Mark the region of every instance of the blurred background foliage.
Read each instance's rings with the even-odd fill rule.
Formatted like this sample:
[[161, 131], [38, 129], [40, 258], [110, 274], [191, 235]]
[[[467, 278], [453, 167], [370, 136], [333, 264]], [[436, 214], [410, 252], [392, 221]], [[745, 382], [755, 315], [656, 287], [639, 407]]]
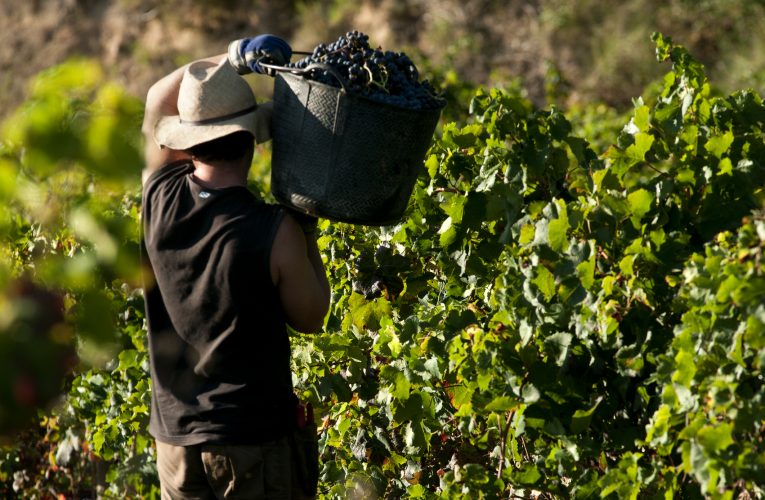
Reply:
[[682, 42], [705, 66], [711, 79], [726, 92], [751, 87], [760, 92], [765, 84], [765, 2], [758, 0], [285, 0], [278, 2], [263, 0], [40, 0], [33, 2], [4, 2], [0, 7], [0, 69], [0, 115], [8, 115], [23, 99], [28, 79], [41, 70], [74, 55], [92, 57], [100, 61], [107, 74], [134, 95], [142, 99], [149, 84], [179, 64], [215, 51], [223, 52], [229, 40], [259, 32], [271, 32], [287, 38], [294, 48], [307, 50], [352, 28], [368, 33], [372, 41], [385, 47], [399, 48], [455, 73], [457, 79], [487, 86], [503, 85], [517, 79], [537, 106], [552, 100], [569, 105], [598, 102], [623, 109], [663, 72], [655, 63], [649, 36], [655, 30]]
[[[151, 446], [144, 432], [149, 399], [142, 305], [138, 226], [142, 156], [140, 129], [145, 92], [153, 81], [185, 62], [224, 50], [229, 40], [267, 31], [287, 38], [295, 49], [307, 50], [352, 28], [367, 32], [376, 45], [408, 52], [424, 74], [429, 75], [449, 100], [443, 121], [464, 122], [476, 87], [500, 87], [532, 106], [564, 108], [576, 136], [585, 137], [599, 155], [615, 143], [638, 95], [649, 102], [658, 96], [666, 66], [658, 65], [649, 34], [657, 30], [684, 44], [705, 67], [717, 95], [748, 87], [762, 95], [765, 87], [765, 2], [759, 0], [583, 0], [500, 1], [496, 0], [319, 0], [313, 1], [215, 0], [40, 0], [33, 2], [3, 2], [0, 6], [0, 275], [0, 443], [0, 493], [46, 497], [62, 491], [83, 497], [97, 494], [147, 496], [157, 493]], [[268, 196], [269, 148], [261, 148], [251, 178], [252, 186]], [[254, 77], [249, 80], [263, 99], [270, 93], [270, 79]]]
[[[30, 81], [26, 98], [0, 125], [0, 185], [0, 251], [3, 255], [0, 271], [0, 365], [3, 371], [0, 386], [0, 481], [2, 494], [47, 498], [63, 491], [92, 494], [91, 484], [81, 478], [106, 478], [106, 470], [95, 475], [96, 462], [83, 436], [96, 443], [86, 427], [102, 405], [122, 392], [138, 399], [130, 413], [147, 412], [148, 387], [142, 394], [133, 381], [103, 379], [130, 352], [145, 352], [142, 308], [138, 229], [142, 140], [140, 132], [143, 103], [107, 77], [101, 65], [93, 59], [73, 58], [42, 71]], [[87, 392], [77, 388], [89, 383]], [[56, 474], [65, 464], [66, 472]]]

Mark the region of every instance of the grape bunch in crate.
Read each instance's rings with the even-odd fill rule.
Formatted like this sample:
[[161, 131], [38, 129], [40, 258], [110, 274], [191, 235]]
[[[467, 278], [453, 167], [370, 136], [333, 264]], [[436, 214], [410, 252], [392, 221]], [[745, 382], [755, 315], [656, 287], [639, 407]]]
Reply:
[[[405, 53], [371, 48], [368, 35], [358, 31], [351, 31], [329, 44], [322, 43], [316, 46], [311, 54], [297, 61], [286, 64], [291, 68], [304, 69], [316, 64], [329, 66], [348, 82], [347, 88], [350, 92], [367, 97], [373, 100], [411, 109], [441, 109], [445, 103], [428, 80], [419, 81], [419, 74], [415, 65]], [[342, 86], [337, 78], [325, 70], [318, 68], [307, 73], [306, 77], [325, 84], [337, 87]]]

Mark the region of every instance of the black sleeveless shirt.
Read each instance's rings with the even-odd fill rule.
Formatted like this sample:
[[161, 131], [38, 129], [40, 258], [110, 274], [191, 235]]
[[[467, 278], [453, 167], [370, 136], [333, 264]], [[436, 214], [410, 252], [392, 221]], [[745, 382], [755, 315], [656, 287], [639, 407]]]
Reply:
[[150, 433], [161, 442], [182, 446], [204, 443], [229, 444], [254, 444], [276, 439], [284, 435], [293, 421], [294, 409], [290, 363], [290, 351], [285, 316], [276, 287], [272, 283], [269, 263], [272, 244], [283, 215], [281, 207], [262, 203], [244, 185], [215, 190], [204, 188], [192, 179], [193, 165], [185, 162], [165, 166], [150, 176], [144, 185], [142, 215], [144, 264], [148, 269], [144, 290], [148, 326], [152, 389]]

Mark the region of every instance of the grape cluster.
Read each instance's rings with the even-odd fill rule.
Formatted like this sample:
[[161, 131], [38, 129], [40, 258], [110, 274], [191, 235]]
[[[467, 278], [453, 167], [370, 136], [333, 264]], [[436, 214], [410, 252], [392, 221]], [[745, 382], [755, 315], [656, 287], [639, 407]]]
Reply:
[[392, 249], [386, 245], [381, 245], [373, 253], [370, 248], [363, 250], [354, 260], [356, 275], [352, 282], [353, 291], [362, 295], [368, 300], [384, 295], [389, 300], [393, 300], [404, 290], [404, 282], [401, 275], [411, 268], [410, 260], [405, 256], [393, 253]]
[[[384, 51], [380, 48], [371, 49], [367, 35], [358, 31], [350, 31], [331, 43], [317, 45], [311, 54], [297, 61], [287, 64], [290, 68], [305, 69], [310, 65], [318, 63], [327, 65], [334, 69], [345, 82], [348, 91], [376, 101], [410, 109], [438, 109], [444, 106], [444, 100], [437, 93], [428, 80], [420, 81], [418, 71], [408, 56], [400, 52]], [[336, 87], [341, 87], [340, 81], [328, 71], [315, 69], [303, 74], [306, 78]]]

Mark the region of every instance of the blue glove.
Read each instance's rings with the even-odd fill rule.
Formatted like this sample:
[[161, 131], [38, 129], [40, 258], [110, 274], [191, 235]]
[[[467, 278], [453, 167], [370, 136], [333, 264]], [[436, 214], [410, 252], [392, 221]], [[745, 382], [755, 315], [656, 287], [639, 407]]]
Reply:
[[260, 62], [281, 66], [288, 63], [292, 55], [292, 50], [288, 43], [275, 35], [263, 34], [252, 38], [248, 38], [232, 41], [228, 48], [228, 58], [231, 65], [236, 69], [239, 74], [245, 74], [253, 72], [275, 76], [275, 70], [261, 66]]

